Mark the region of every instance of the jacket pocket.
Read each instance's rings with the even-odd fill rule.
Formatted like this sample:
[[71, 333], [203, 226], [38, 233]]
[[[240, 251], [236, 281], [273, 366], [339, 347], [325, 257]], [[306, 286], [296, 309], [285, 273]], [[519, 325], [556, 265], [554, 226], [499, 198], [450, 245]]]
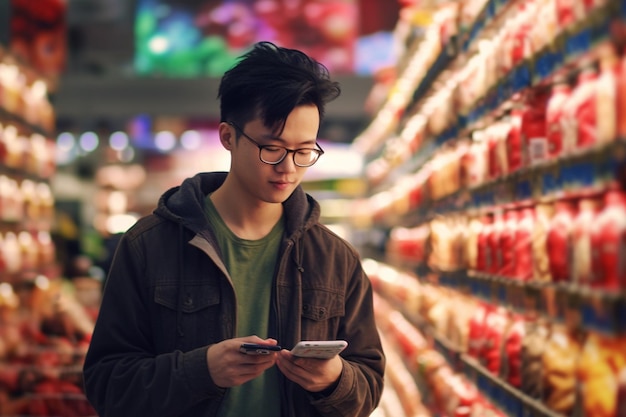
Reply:
[[340, 322], [345, 313], [344, 297], [342, 293], [319, 289], [302, 289], [302, 319], [301, 340], [332, 340], [336, 338]]
[[342, 295], [334, 292], [319, 290], [305, 290], [303, 292], [303, 296], [302, 315], [307, 318], [314, 320], [326, 320], [334, 317], [343, 316], [345, 311], [344, 300]]
[[218, 341], [222, 332], [221, 321], [215, 318], [219, 316], [221, 299], [219, 286], [200, 283], [196, 285], [188, 283], [183, 287], [179, 303], [179, 290], [176, 282], [158, 283], [154, 290], [154, 299], [156, 312], [153, 324], [155, 328], [155, 337], [159, 339], [157, 343], [163, 351], [170, 351], [176, 349], [186, 351]]

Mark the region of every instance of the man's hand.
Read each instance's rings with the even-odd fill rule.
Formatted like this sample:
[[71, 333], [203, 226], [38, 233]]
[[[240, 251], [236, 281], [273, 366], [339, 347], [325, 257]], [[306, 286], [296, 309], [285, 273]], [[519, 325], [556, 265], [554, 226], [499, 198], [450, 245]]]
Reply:
[[324, 359], [297, 357], [287, 350], [284, 349], [278, 353], [277, 364], [280, 371], [290, 380], [296, 383], [309, 392], [319, 392], [333, 385], [339, 378], [343, 369], [343, 363], [340, 357], [337, 355], [329, 359]]
[[277, 341], [273, 339], [262, 339], [256, 336], [249, 336], [241, 338], [228, 339], [213, 345], [207, 350], [207, 363], [211, 377], [216, 385], [225, 388], [236, 386], [240, 385], [259, 376], [267, 369], [276, 363], [277, 352], [271, 352], [267, 355], [250, 355], [242, 353], [239, 350], [242, 343], [255, 343], [276, 345]]

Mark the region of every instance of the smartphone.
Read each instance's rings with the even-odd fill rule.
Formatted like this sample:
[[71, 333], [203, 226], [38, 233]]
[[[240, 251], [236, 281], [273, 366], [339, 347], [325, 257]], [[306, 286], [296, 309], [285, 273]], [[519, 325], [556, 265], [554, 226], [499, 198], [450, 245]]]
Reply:
[[324, 359], [328, 359], [333, 357], [345, 349], [348, 343], [344, 340], [337, 340], [333, 341], [302, 341], [296, 344], [296, 345], [291, 351], [292, 354], [299, 357], [307, 357]]
[[259, 344], [249, 343], [243, 343], [240, 347], [240, 352], [251, 355], [267, 355], [273, 352], [280, 351], [282, 346], [276, 345]]

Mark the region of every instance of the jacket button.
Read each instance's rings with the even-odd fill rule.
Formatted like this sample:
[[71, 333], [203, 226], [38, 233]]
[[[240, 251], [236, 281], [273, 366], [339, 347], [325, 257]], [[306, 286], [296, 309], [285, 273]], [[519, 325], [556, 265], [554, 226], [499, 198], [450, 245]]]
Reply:
[[188, 296], [184, 301], [184, 305], [188, 307], [192, 306], [193, 304], [193, 298], [190, 296]]

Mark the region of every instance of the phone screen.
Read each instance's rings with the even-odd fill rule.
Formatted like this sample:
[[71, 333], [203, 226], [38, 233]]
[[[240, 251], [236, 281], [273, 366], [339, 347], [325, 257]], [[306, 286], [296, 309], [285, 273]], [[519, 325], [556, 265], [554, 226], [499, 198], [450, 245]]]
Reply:
[[325, 359], [331, 358], [344, 350], [347, 346], [347, 342], [342, 340], [335, 341], [300, 341], [291, 351], [295, 356]]

